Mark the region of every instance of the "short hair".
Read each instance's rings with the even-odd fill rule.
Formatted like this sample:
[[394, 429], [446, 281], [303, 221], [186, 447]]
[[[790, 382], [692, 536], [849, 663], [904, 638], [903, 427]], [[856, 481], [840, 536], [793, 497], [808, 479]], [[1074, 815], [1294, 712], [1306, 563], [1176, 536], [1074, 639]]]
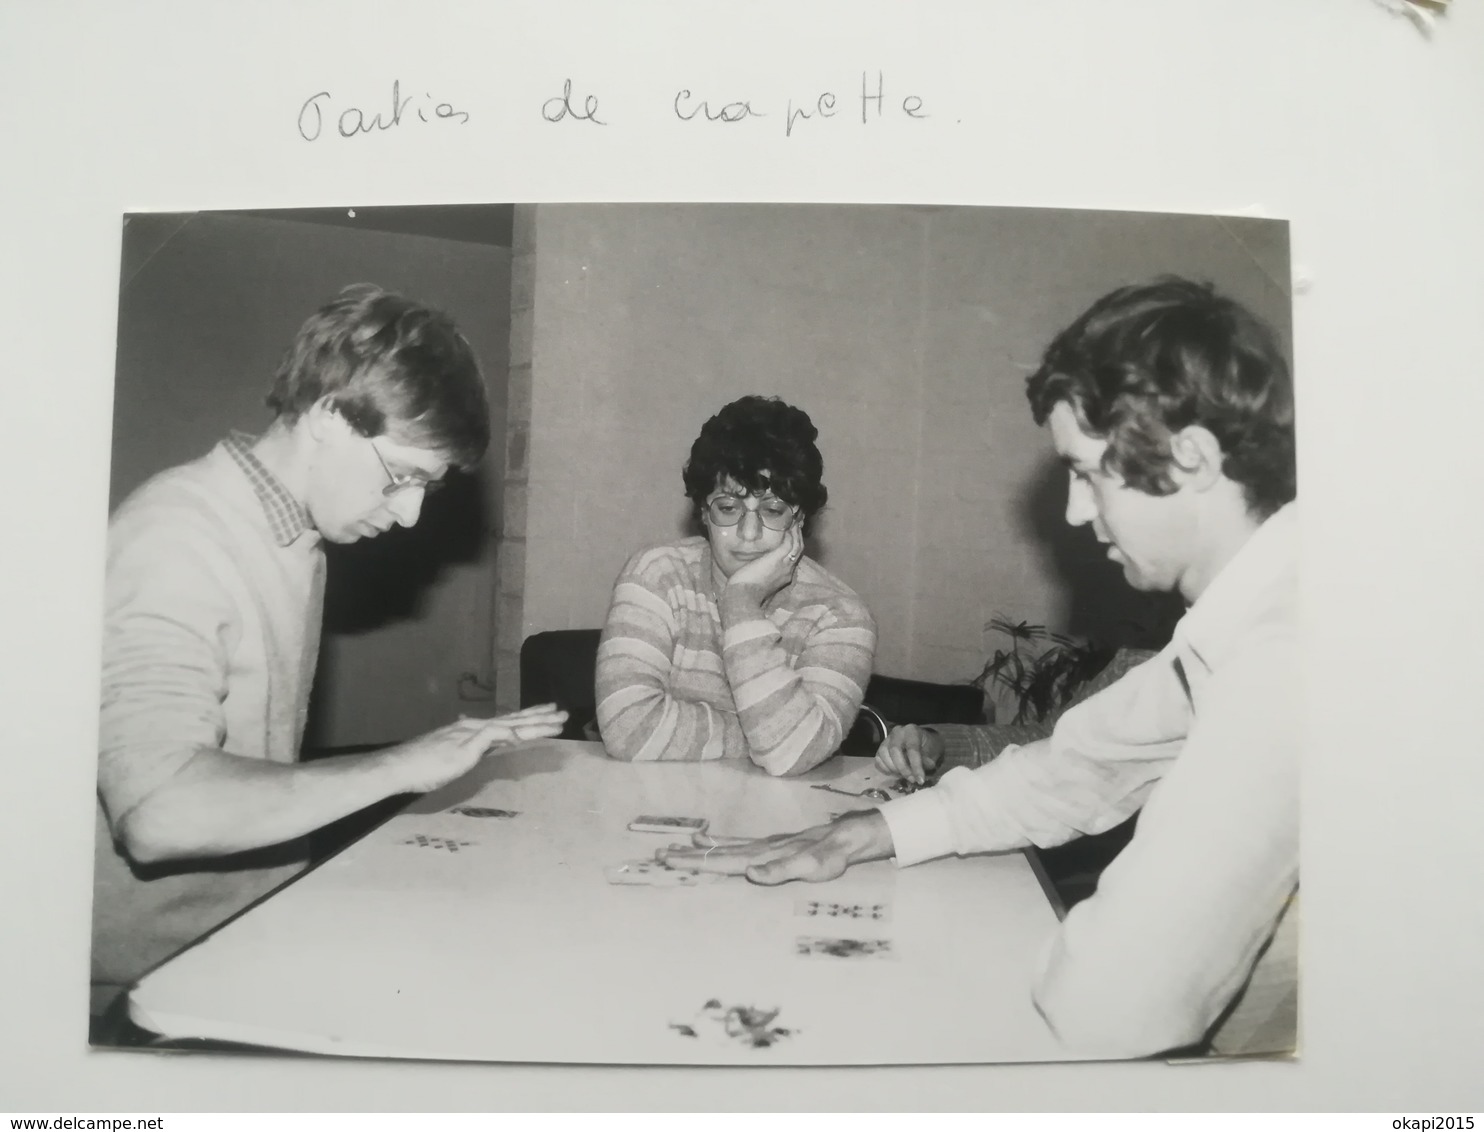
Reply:
[[479, 462], [489, 444], [489, 412], [485, 385], [472, 348], [448, 315], [368, 283], [348, 286], [304, 323], [280, 364], [267, 403], [284, 420], [291, 424], [313, 405], [324, 398], [358, 431], [368, 437], [388, 435], [396, 442], [444, 453], [452, 464], [466, 470]]
[[1109, 441], [1102, 463], [1135, 489], [1159, 496], [1176, 490], [1169, 473], [1172, 435], [1195, 424], [1208, 429], [1221, 445], [1224, 475], [1242, 485], [1249, 511], [1264, 519], [1295, 497], [1294, 402], [1290, 368], [1270, 329], [1240, 303], [1217, 294], [1212, 286], [1166, 276], [1149, 284], [1122, 287], [1104, 296], [1055, 338], [1026, 388], [1036, 422], [1043, 425], [1057, 402], [1069, 402], [1086, 434]]
[[810, 519], [823, 508], [829, 495], [822, 481], [823, 460], [815, 441], [819, 433], [807, 413], [774, 397], [750, 395], [731, 402], [706, 421], [693, 445], [682, 475], [687, 495], [693, 501], [698, 521], [709, 495], [728, 476], [750, 492], [759, 493], [769, 489], [781, 500], [800, 509], [806, 530]]

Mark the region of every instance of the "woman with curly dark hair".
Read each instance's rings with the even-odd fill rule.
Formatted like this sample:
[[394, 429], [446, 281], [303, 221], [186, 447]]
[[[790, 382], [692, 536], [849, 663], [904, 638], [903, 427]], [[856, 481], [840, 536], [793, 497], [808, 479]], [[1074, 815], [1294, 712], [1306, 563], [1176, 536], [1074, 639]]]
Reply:
[[748, 396], [731, 403], [706, 422], [693, 446], [682, 477], [704, 535], [642, 551], [630, 560], [617, 580], [598, 655], [596, 686], [598, 726], [609, 755], [631, 761], [749, 758], [772, 775], [800, 774], [835, 753], [860, 707], [872, 665], [876, 636], [874, 621], [860, 596], [803, 553], [807, 525], [827, 500], [816, 429], [806, 413], [775, 398]]

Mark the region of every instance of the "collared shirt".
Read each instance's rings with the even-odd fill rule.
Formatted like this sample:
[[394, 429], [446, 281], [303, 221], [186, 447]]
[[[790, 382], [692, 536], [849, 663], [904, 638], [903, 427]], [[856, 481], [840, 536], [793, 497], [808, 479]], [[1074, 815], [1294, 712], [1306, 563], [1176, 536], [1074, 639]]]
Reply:
[[1112, 1056], [1145, 1056], [1200, 1041], [1249, 981], [1275, 986], [1271, 972], [1253, 976], [1257, 961], [1294, 964], [1291, 922], [1282, 946], [1268, 946], [1297, 889], [1299, 712], [1297, 638], [1297, 507], [1291, 503], [1261, 525], [1188, 611], [1164, 650], [1111, 687], [1067, 712], [1048, 739], [1006, 750], [987, 766], [949, 769], [936, 787], [882, 806], [900, 866], [943, 855], [1057, 845], [1082, 834], [1102, 832], [1142, 809], [1135, 838], [1103, 873], [1096, 894], [1072, 909], [1051, 942], [1034, 987], [1035, 1003], [1067, 1045]]
[[224, 448], [247, 477], [266, 514], [272, 533], [279, 546], [287, 546], [311, 528], [307, 511], [272, 472], [257, 458], [252, 449], [258, 438], [238, 430], [233, 430], [223, 442]]

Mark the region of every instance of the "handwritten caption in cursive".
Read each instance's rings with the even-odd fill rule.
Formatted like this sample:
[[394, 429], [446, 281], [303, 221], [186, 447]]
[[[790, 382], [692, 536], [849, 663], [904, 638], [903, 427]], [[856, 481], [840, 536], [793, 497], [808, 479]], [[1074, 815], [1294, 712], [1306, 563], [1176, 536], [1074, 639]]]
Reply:
[[355, 106], [348, 106], [335, 113], [332, 92], [320, 91], [306, 99], [300, 108], [297, 120], [298, 133], [305, 141], [314, 142], [324, 135], [327, 114], [333, 116], [334, 127], [339, 136], [347, 138], [365, 134], [382, 133], [399, 127], [414, 116], [422, 123], [441, 122], [467, 123], [471, 115], [446, 101], [434, 102], [431, 94], [403, 96], [399, 79], [392, 82], [390, 104], [374, 112]]
[[[920, 122], [931, 117], [920, 95], [889, 90], [884, 71], [862, 71], [859, 91], [811, 90], [807, 95], [770, 101], [752, 97], [736, 97], [736, 92], [712, 92], [683, 87], [676, 90], [668, 106], [655, 109], [672, 120], [698, 128], [773, 120], [785, 138], [806, 132], [806, 124], [832, 120], [856, 120], [865, 127], [890, 117]], [[339, 103], [328, 89], [314, 93], [300, 105], [296, 121], [297, 132], [306, 143], [337, 136], [344, 139], [381, 134], [403, 128], [467, 126], [472, 114], [449, 100], [438, 100], [429, 92], [403, 94], [401, 79], [395, 79], [387, 101], [367, 106]], [[579, 88], [571, 77], [563, 78], [561, 92], [540, 102], [539, 117], [547, 123], [606, 127], [617, 121], [602, 107], [600, 93]]]

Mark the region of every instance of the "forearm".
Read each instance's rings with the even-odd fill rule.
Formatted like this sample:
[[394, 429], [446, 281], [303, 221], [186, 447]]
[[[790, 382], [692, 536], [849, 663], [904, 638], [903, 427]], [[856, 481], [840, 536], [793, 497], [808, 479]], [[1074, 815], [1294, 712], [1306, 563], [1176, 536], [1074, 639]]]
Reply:
[[879, 808], [867, 811], [852, 813], [836, 820], [833, 834], [839, 837], [845, 848], [849, 865], [890, 858], [896, 852], [891, 831]]
[[[1140, 808], [1153, 785], [1180, 752], [1189, 723], [1189, 707], [1183, 687], [1168, 664], [1140, 666], [1099, 694], [1063, 714], [1049, 737], [1023, 746], [1007, 746], [973, 769], [952, 766], [932, 791], [921, 791], [894, 804], [888, 814], [898, 841], [898, 861], [910, 863], [952, 853], [990, 852], [1029, 846], [1049, 847], [1114, 827]], [[938, 729], [945, 739], [960, 737], [985, 749], [993, 729], [945, 726]]]
[[687, 683], [673, 668], [677, 640], [684, 632], [670, 603], [671, 591], [682, 582], [673, 572], [650, 578], [632, 561], [617, 581], [597, 656], [595, 684], [597, 723], [607, 754], [623, 761], [700, 760], [740, 754], [743, 740], [731, 706], [675, 695], [675, 687]]
[[713, 705], [681, 699], [657, 684], [645, 681], [613, 688], [598, 704], [597, 721], [607, 754], [622, 761], [678, 761], [719, 759], [738, 752], [744, 743], [735, 715]]
[[201, 749], [168, 779], [115, 821], [115, 832], [131, 858], [142, 863], [219, 856], [287, 842], [408, 788], [394, 749], [361, 755], [336, 756], [307, 764], [282, 764], [233, 755], [218, 749]]
[[939, 766], [942, 771], [959, 765], [971, 769], [988, 764], [1009, 746], [1028, 744], [1045, 738], [1049, 732], [1049, 727], [1031, 724], [979, 725], [953, 724], [931, 724], [931, 729], [941, 737], [943, 754]]
[[718, 603], [723, 625], [723, 661], [751, 761], [774, 775], [799, 775], [824, 761], [839, 748], [845, 729], [860, 707], [873, 653], [874, 633], [868, 626], [832, 626], [814, 631], [796, 662], [792, 663], [778, 627], [768, 618], [751, 592], [725, 592]]

